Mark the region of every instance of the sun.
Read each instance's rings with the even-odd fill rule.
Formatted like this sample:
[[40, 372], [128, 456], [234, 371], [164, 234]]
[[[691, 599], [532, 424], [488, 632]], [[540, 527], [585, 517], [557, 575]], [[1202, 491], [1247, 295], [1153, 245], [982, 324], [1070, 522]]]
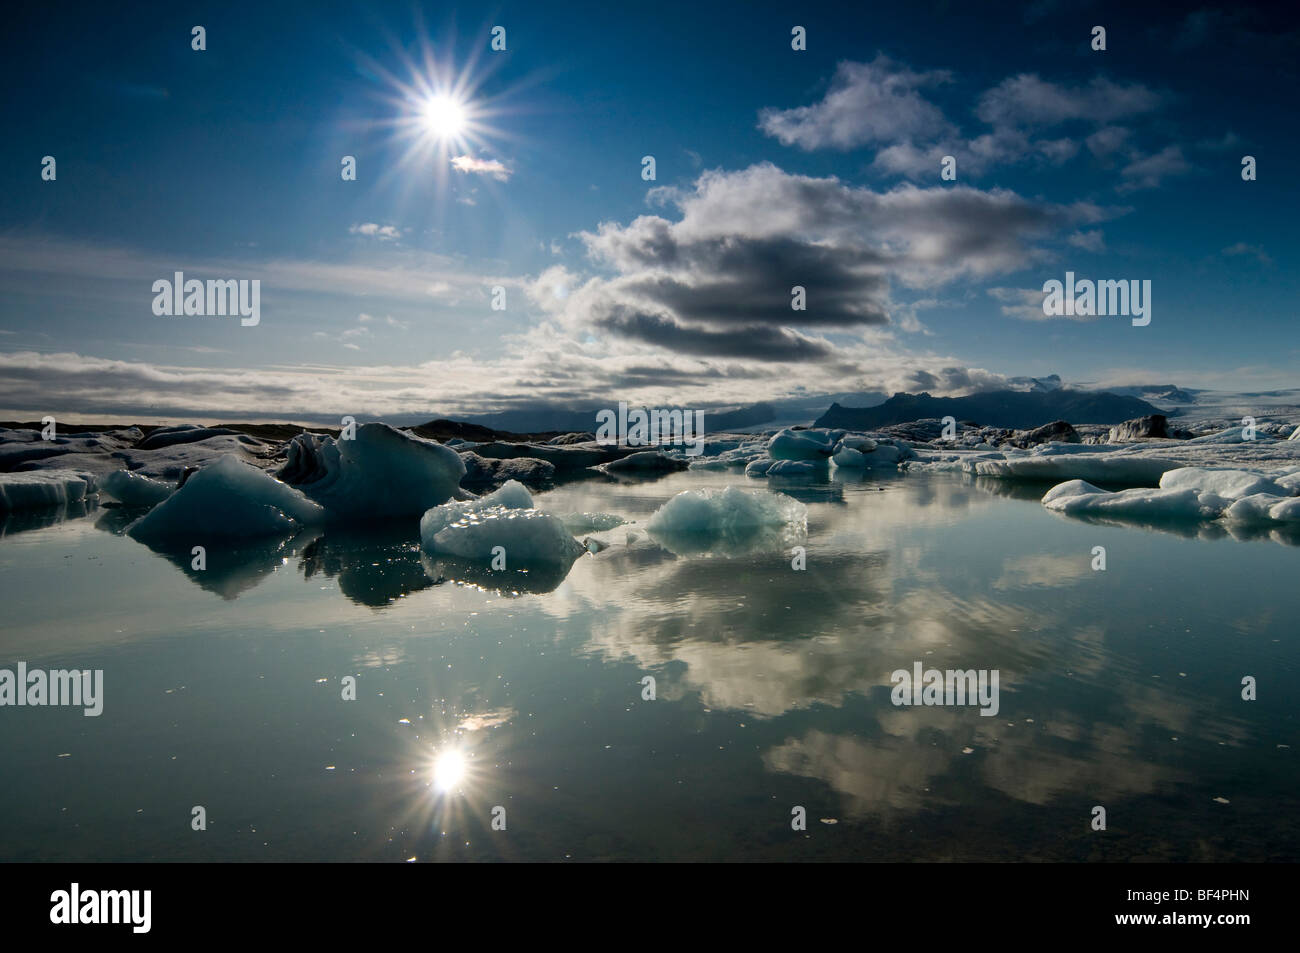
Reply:
[[441, 792], [450, 792], [458, 788], [466, 778], [468, 764], [464, 754], [455, 747], [445, 749], [439, 754], [434, 762], [432, 774], [434, 786]]
[[465, 133], [467, 118], [467, 108], [450, 95], [438, 94], [427, 99], [420, 107], [419, 115], [424, 131], [439, 142], [448, 142], [458, 140]]

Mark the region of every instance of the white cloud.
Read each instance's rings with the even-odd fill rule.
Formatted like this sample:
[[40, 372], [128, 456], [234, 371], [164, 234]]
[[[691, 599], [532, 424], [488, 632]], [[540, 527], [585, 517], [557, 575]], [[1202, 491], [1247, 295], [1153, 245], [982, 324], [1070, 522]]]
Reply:
[[1272, 265], [1275, 261], [1260, 245], [1252, 245], [1242, 242], [1238, 242], [1222, 250], [1221, 254], [1228, 257], [1252, 256], [1263, 265]]
[[1166, 178], [1185, 174], [1191, 170], [1191, 166], [1185, 160], [1180, 146], [1172, 145], [1155, 154], [1143, 156], [1138, 155], [1120, 171], [1123, 181], [1117, 190], [1123, 192], [1159, 187]]
[[362, 235], [368, 237], [373, 237], [383, 241], [395, 241], [401, 237], [401, 230], [392, 225], [380, 225], [376, 223], [364, 223], [349, 227], [349, 233]]
[[1084, 120], [1096, 123], [1106, 123], [1151, 111], [1162, 103], [1161, 95], [1140, 84], [1122, 85], [1098, 76], [1085, 86], [1067, 87], [1044, 80], [1035, 74], [1021, 74], [1005, 80], [982, 95], [976, 113], [982, 121], [995, 125], [1030, 126], [1035, 125], [1048, 126], [1071, 120]]
[[806, 150], [828, 147], [850, 149], [858, 146], [917, 139], [930, 139], [952, 130], [940, 110], [919, 94], [919, 89], [947, 82], [951, 77], [947, 71], [915, 72], [882, 55], [870, 63], [840, 62], [829, 90], [820, 103], [788, 109], [765, 109], [760, 113], [759, 128], [786, 145], [797, 145]]
[[1099, 229], [1090, 231], [1077, 231], [1067, 237], [1067, 244], [1088, 251], [1099, 253], [1105, 250], [1104, 234]]
[[882, 55], [870, 63], [843, 62], [838, 65], [829, 90], [820, 102], [791, 109], [763, 109], [759, 115], [759, 128], [783, 143], [805, 149], [875, 147], [874, 168], [914, 180], [935, 180], [944, 156], [956, 158], [959, 177], [983, 175], [995, 166], [1023, 162], [1063, 164], [1078, 155], [1082, 143], [1074, 136], [1044, 136], [1051, 127], [1071, 122], [1100, 126], [1084, 140], [1094, 156], [1105, 156], [1117, 150], [1129, 131], [1109, 124], [1117, 119], [1135, 116], [1158, 108], [1166, 97], [1140, 84], [1121, 84], [1100, 77], [1074, 88], [1050, 82], [1030, 73], [1010, 77], [981, 95], [974, 112], [988, 127], [985, 132], [965, 133], [922, 94], [925, 89], [952, 81], [952, 73], [942, 70], [917, 72]]
[[[459, 171], [470, 174], [489, 175], [501, 181], [507, 181], [513, 172], [499, 160], [478, 158], [467, 155], [461, 155], [451, 158], [451, 165]], [[473, 204], [472, 200], [466, 204]]]

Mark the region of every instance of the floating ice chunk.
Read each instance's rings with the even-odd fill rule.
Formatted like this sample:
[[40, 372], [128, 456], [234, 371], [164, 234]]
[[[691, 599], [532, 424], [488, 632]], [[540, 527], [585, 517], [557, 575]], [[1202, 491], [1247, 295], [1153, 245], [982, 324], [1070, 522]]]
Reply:
[[422, 536], [422, 542], [429, 551], [476, 561], [491, 562], [496, 547], [503, 547], [507, 570], [518, 566], [572, 563], [585, 550], [557, 517], [532, 509], [519, 509], [502, 506], [494, 506], [468, 513], [430, 537]]
[[0, 513], [78, 503], [96, 492], [96, 482], [94, 476], [85, 472], [62, 469], [51, 469], [38, 471], [13, 473], [0, 473]]
[[780, 460], [772, 462], [764, 474], [769, 477], [781, 476], [788, 477], [809, 476], [827, 473], [827, 461], [825, 457], [820, 460]]
[[323, 506], [334, 516], [349, 519], [415, 516], [456, 496], [466, 466], [455, 450], [376, 422], [360, 425], [351, 441], [303, 433], [287, 445], [288, 461], [277, 475]]
[[176, 490], [174, 485], [127, 470], [118, 470], [108, 475], [103, 481], [102, 491], [127, 506], [153, 506], [168, 498]]
[[1275, 495], [1263, 493], [1242, 497], [1231, 504], [1224, 513], [1224, 518], [1231, 521], [1245, 523], [1286, 523], [1300, 521], [1300, 497], [1295, 496], [1280, 498]]
[[660, 544], [676, 553], [711, 553], [734, 554], [783, 546], [806, 533], [807, 510], [804, 504], [784, 494], [746, 490], [732, 485], [721, 490], [709, 489], [683, 491], [665, 503], [648, 519], [647, 530]]
[[242, 462], [236, 456], [227, 456], [195, 473], [182, 486], [147, 514], [129, 526], [127, 532], [136, 539], [182, 538], [200, 543], [209, 538], [229, 539], [290, 533], [323, 520], [325, 511], [298, 491], [265, 472]]
[[1300, 469], [1290, 470], [1283, 469], [1273, 472], [1272, 477], [1276, 483], [1286, 491], [1292, 494], [1300, 494]]
[[774, 460], [815, 460], [829, 458], [833, 451], [833, 445], [825, 432], [813, 430], [797, 431], [787, 429], [779, 431], [769, 440], [767, 447], [768, 455]]
[[838, 467], [861, 469], [896, 466], [904, 456], [903, 450], [896, 446], [887, 444], [878, 444], [869, 438], [860, 438], [869, 441], [869, 449], [864, 449], [861, 445], [856, 447], [849, 444], [849, 440], [855, 438], [844, 438], [837, 447], [833, 460]]
[[624, 518], [615, 514], [605, 513], [592, 513], [583, 512], [563, 514], [559, 516], [568, 530], [576, 536], [580, 534], [605, 531], [627, 523]]
[[1009, 456], [1002, 460], [982, 459], [973, 461], [968, 471], [980, 476], [1029, 480], [1044, 480], [1075, 479], [1118, 484], [1156, 484], [1165, 472], [1178, 467], [1176, 462], [1160, 457], [1141, 455], [1127, 455], [1114, 452], [1093, 454], [1072, 452]]
[[431, 508], [424, 513], [420, 521], [420, 534], [422, 543], [431, 548], [434, 536], [444, 528], [472, 514], [496, 507], [510, 509], [530, 509], [535, 506], [530, 492], [520, 483], [511, 479], [493, 492], [480, 498], [462, 502], [449, 502]]
[[1248, 437], [1246, 428], [1241, 426], [1233, 426], [1217, 432], [1190, 439], [1186, 442], [1190, 444], [1217, 444], [1260, 443], [1271, 442], [1277, 438], [1262, 430], [1254, 431]]
[[1111, 493], [1077, 479], [1052, 488], [1042, 499], [1043, 505], [1057, 512], [1141, 518], [1225, 519], [1236, 522], [1292, 522], [1300, 518], [1300, 498], [1292, 487], [1282, 482], [1293, 474], [1286, 473], [1275, 479], [1263, 473], [1238, 469], [1187, 467], [1168, 471], [1161, 477], [1159, 489], [1138, 488]]
[[839, 445], [843, 447], [853, 449], [863, 453], [869, 453], [877, 448], [878, 444], [876, 440], [870, 437], [863, 435], [846, 435], [839, 440]]
[[463, 486], [480, 486], [486, 484], [500, 484], [511, 479], [528, 484], [539, 485], [553, 481], [555, 474], [555, 466], [545, 460], [523, 457], [507, 459], [485, 458], [471, 451], [461, 450], [459, 454], [466, 467], [466, 473], [461, 482]]
[[1168, 471], [1160, 478], [1160, 487], [1166, 489], [1192, 488], [1202, 495], [1211, 494], [1227, 501], [1237, 500], [1250, 495], [1265, 494], [1276, 496], [1290, 496], [1290, 492], [1268, 477], [1258, 472], [1238, 469], [1186, 467]]
[[837, 467], [861, 469], [868, 467], [867, 454], [853, 448], [841, 446], [835, 453], [832, 458]]
[[1203, 506], [1196, 490], [1191, 488], [1175, 489], [1138, 488], [1114, 492], [1104, 490], [1082, 480], [1072, 480], [1052, 488], [1042, 499], [1043, 505], [1050, 510], [1072, 515], [1088, 515], [1151, 519], [1169, 518], [1198, 519], [1216, 515], [1214, 511]]
[[675, 472], [688, 469], [689, 461], [681, 457], [671, 456], [659, 451], [640, 451], [604, 465], [605, 472], [615, 474], [643, 474]]

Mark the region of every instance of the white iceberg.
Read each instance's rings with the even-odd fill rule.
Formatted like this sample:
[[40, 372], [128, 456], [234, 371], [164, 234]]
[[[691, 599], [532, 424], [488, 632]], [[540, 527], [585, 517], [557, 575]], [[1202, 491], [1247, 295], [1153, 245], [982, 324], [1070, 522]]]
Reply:
[[1133, 519], [1201, 519], [1216, 516], [1216, 511], [1203, 506], [1196, 491], [1192, 488], [1174, 489], [1139, 488], [1113, 492], [1099, 488], [1085, 481], [1076, 479], [1055, 486], [1044, 495], [1041, 503], [1050, 510], [1071, 515], [1083, 515], [1121, 517]]
[[669, 500], [653, 513], [647, 524], [648, 531], [660, 544], [676, 553], [706, 553], [735, 554], [786, 545], [806, 533], [807, 509], [804, 504], [784, 494], [745, 490], [732, 485], [721, 490], [709, 489], [683, 491]]
[[1299, 470], [1270, 475], [1239, 469], [1188, 467], [1171, 470], [1161, 476], [1159, 488], [1137, 488], [1110, 492], [1078, 479], [1055, 486], [1044, 495], [1042, 502], [1048, 509], [1073, 515], [1113, 516], [1134, 519], [1179, 519], [1206, 520], [1225, 519], [1232, 522], [1285, 523], [1300, 520], [1300, 498], [1291, 481]]
[[1210, 495], [1230, 501], [1256, 494], [1270, 494], [1276, 496], [1291, 496], [1290, 492], [1284, 489], [1275, 481], [1259, 472], [1239, 469], [1187, 467], [1168, 471], [1160, 478], [1160, 487], [1171, 489], [1191, 488], [1203, 495]]
[[1224, 513], [1224, 518], [1229, 521], [1241, 523], [1288, 523], [1300, 521], [1300, 496], [1280, 498], [1276, 495], [1261, 493], [1243, 497], [1233, 502]]
[[422, 544], [431, 549], [433, 539], [441, 530], [471, 514], [494, 508], [519, 509], [532, 509], [534, 505], [531, 493], [520, 483], [511, 479], [493, 492], [477, 499], [444, 503], [427, 510], [420, 519], [420, 535]]
[[[492, 506], [467, 513], [429, 537], [422, 535], [422, 543], [428, 551], [475, 561], [490, 562], [499, 554], [504, 556], [504, 568], [508, 570], [523, 566], [572, 563], [585, 550], [557, 517], [534, 509], [521, 509], [504, 506]], [[500, 546], [504, 553], [495, 550]]]
[[466, 471], [464, 462], [455, 450], [376, 422], [359, 426], [353, 439], [348, 440], [303, 433], [287, 445], [288, 461], [277, 475], [329, 510], [331, 516], [346, 519], [414, 517], [456, 496]]
[[583, 533], [602, 532], [615, 528], [629, 522], [618, 514], [602, 513], [576, 512], [572, 513], [560, 514], [559, 517], [567, 529], [576, 536]]
[[136, 539], [180, 539], [201, 543], [207, 539], [230, 539], [292, 533], [323, 520], [326, 511], [297, 490], [263, 471], [244, 463], [232, 454], [195, 473], [181, 487], [147, 514], [129, 526], [127, 532]]
[[96, 492], [96, 481], [93, 475], [85, 472], [63, 469], [50, 469], [38, 471], [11, 473], [0, 473], [0, 513], [62, 505], [82, 501]]
[[1074, 479], [1116, 484], [1155, 484], [1165, 472], [1179, 466], [1175, 461], [1163, 457], [1141, 454], [1061, 452], [1049, 453], [1004, 454], [1001, 459], [985, 454], [975, 454], [968, 458], [957, 460], [947, 467], [980, 476], [1031, 481], [1046, 481]]
[[865, 469], [881, 467], [895, 467], [905, 456], [904, 448], [889, 444], [882, 444], [870, 438], [864, 437], [845, 437], [836, 446], [836, 451], [832, 458], [837, 467], [852, 469]]

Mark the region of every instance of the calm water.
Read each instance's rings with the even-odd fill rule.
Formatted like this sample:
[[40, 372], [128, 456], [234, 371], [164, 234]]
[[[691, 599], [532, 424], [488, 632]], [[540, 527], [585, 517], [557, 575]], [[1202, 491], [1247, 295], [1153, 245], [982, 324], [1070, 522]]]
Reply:
[[[0, 708], [0, 857], [7, 860], [862, 859], [1262, 860], [1300, 857], [1300, 739], [1295, 718], [1300, 549], [1268, 540], [1199, 539], [1155, 529], [1094, 525], [1057, 518], [1036, 502], [1043, 489], [976, 484], [955, 475], [909, 475], [853, 482], [772, 484], [809, 504], [807, 571], [792, 571], [789, 552], [686, 559], [645, 543], [580, 558], [566, 578], [502, 578], [420, 558], [415, 532], [308, 537], [231, 553], [211, 551], [206, 573], [119, 535], [121, 516], [103, 508], [49, 525], [11, 519], [0, 542], [0, 667], [104, 669], [105, 703], [99, 718], [60, 708]], [[539, 506], [555, 512], [607, 511], [642, 520], [680, 489], [761, 482], [696, 471], [637, 485], [584, 481], [539, 496]], [[976, 707], [894, 707], [889, 674], [918, 660], [928, 667], [999, 670], [1000, 713], [983, 718]], [[468, 771], [451, 792], [431, 784], [437, 751], [462, 750]], [[1258, 701], [1241, 700], [1242, 676], [1258, 678]], [[206, 807], [208, 830], [191, 831], [192, 806]], [[1107, 831], [1089, 829], [1095, 804], [1107, 808]], [[807, 808], [808, 831], [791, 830], [793, 806]], [[1093, 572], [1091, 549], [1106, 546], [1108, 571]], [[357, 700], [341, 700], [343, 676], [357, 676]], [[643, 676], [656, 678], [658, 699], [642, 701]], [[505, 807], [506, 831], [491, 830], [493, 807]]]

